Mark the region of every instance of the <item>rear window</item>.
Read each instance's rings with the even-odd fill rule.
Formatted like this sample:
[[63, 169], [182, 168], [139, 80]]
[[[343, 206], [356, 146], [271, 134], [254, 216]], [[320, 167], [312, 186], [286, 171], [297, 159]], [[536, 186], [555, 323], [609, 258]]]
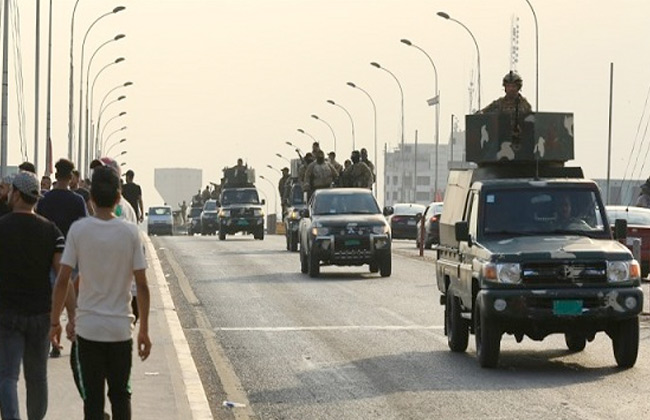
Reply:
[[615, 210], [607, 209], [607, 213], [609, 222], [613, 224], [616, 219], [625, 219], [629, 225], [641, 225], [650, 226], [650, 211], [640, 211], [634, 208], [628, 208], [627, 211], [624, 209], [617, 209]]
[[152, 215], [171, 215], [171, 208], [167, 207], [157, 207], [153, 208], [149, 208], [149, 214]]
[[421, 214], [424, 213], [425, 207], [424, 205], [416, 204], [396, 204], [394, 207], [394, 215], [415, 215], [419, 213]]

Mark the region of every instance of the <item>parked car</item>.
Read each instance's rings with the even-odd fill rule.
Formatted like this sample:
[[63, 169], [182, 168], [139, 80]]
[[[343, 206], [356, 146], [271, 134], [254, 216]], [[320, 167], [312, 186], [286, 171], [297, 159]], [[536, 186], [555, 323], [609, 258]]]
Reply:
[[217, 205], [217, 201], [213, 199], [208, 199], [205, 203], [203, 207], [202, 212], [200, 216], [200, 229], [201, 235], [213, 235], [217, 232], [219, 225], [218, 215], [219, 213], [219, 209]]
[[422, 241], [421, 224], [424, 223], [424, 247], [431, 250], [432, 244], [438, 244], [440, 237], [440, 218], [443, 207], [443, 202], [431, 202], [426, 208], [422, 216], [416, 225], [417, 231], [416, 246], [419, 248]]
[[149, 207], [147, 214], [147, 231], [148, 235], [173, 235], [173, 218], [171, 206], [158, 206], [154, 207]]
[[425, 206], [420, 204], [412, 203], [398, 203], [393, 206], [393, 214], [387, 217], [387, 219], [391, 229], [393, 239], [417, 239], [417, 231], [416, 227], [418, 219], [418, 214], [424, 214]]
[[196, 233], [200, 233], [201, 229], [201, 214], [204, 208], [200, 206], [191, 207], [189, 214], [187, 217], [187, 229], [188, 235], [193, 235]]
[[606, 211], [609, 223], [613, 226], [616, 219], [625, 219], [627, 222], [627, 232], [626, 245], [633, 252], [633, 241], [637, 238], [641, 240], [641, 249], [640, 260], [642, 276], [647, 277], [650, 270], [650, 209], [641, 207], [627, 206], [621, 206], [607, 205]]
[[312, 277], [318, 277], [321, 265], [356, 266], [368, 264], [371, 273], [379, 272], [382, 277], [390, 276], [392, 271], [390, 227], [384, 216], [388, 216], [392, 209], [388, 207], [384, 209], [383, 215], [377, 202], [370, 190], [361, 188], [333, 188], [314, 191], [308, 206], [302, 212], [299, 231], [300, 237], [300, 255], [301, 271]]

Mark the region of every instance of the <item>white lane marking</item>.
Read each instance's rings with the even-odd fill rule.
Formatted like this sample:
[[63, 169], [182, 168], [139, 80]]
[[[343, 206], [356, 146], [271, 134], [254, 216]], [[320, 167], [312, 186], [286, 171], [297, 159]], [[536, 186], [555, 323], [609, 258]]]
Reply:
[[163, 308], [173, 344], [177, 355], [190, 408], [193, 420], [213, 419], [208, 401], [188, 344], [178, 317], [169, 289], [167, 285], [162, 267], [152, 243], [149, 238], [143, 235], [148, 248], [148, 257], [158, 283], [158, 287], [162, 302]]
[[225, 331], [229, 332], [246, 331], [276, 332], [295, 331], [360, 331], [373, 331], [388, 330], [392, 331], [407, 330], [440, 330], [444, 329], [444, 326], [426, 326], [415, 325], [411, 326], [316, 326], [294, 327], [224, 327], [214, 328], [214, 331]]

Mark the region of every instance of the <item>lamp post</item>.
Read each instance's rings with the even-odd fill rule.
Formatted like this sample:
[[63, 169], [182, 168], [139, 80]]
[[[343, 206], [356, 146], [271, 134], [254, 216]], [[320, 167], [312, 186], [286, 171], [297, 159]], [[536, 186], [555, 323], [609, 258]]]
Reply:
[[478, 96], [478, 109], [481, 110], [481, 83], [480, 60], [480, 54], [479, 47], [477, 41], [475, 37], [468, 27], [461, 22], [453, 18], [448, 14], [444, 12], [438, 12], [437, 15], [447, 20], [453, 21], [461, 26], [468, 32], [472, 39], [475, 45], [477, 54], [477, 74]]
[[281, 175], [281, 171], [272, 166], [273, 165], [267, 164], [266, 167], [277, 172], [277, 173]]
[[[97, 128], [101, 127], [101, 119], [102, 115], [105, 111], [110, 105], [123, 100], [127, 97], [125, 95], [121, 95], [116, 99], [106, 104], [102, 109], [101, 105], [100, 108], [97, 121]], [[98, 129], [96, 134], [95, 141], [96, 145], [99, 145], [100, 143], [103, 139], [100, 139], [99, 134], [100, 129]]]
[[319, 117], [319, 116], [315, 114], [311, 114], [311, 118], [313, 118], [322, 122], [328, 126], [332, 134], [333, 138], [333, 147], [335, 154], [336, 152], [336, 136], [334, 131], [331, 125], [326, 121], [320, 118]]
[[539, 78], [539, 43], [538, 26], [538, 22], [535, 10], [529, 0], [525, 0], [532, 12], [534, 18], [535, 30], [535, 38], [536, 60], [536, 92], [535, 111], [538, 112], [538, 108]]
[[275, 193], [275, 190], [276, 186], [268, 179], [262, 175], [259, 175], [259, 178], [264, 180], [270, 184], [273, 192], [274, 204], [274, 215], [277, 215], [277, 197]]
[[349, 118], [351, 123], [352, 143], [352, 150], [356, 150], [354, 122], [352, 117], [349, 111], [341, 105], [330, 99], [329, 98], [326, 102], [334, 106], [336, 106], [340, 108], [347, 114]]
[[[126, 130], [128, 128], [125, 126], [122, 127], [113, 131], [107, 136], [106, 140], [101, 142], [102, 148], [102, 150], [105, 150], [108, 143], [108, 140], [115, 134], [122, 131]], [[104, 156], [106, 156], [106, 153], [103, 153]], [[98, 158], [101, 156], [95, 156]]]
[[90, 78], [90, 63], [89, 63], [87, 75], [86, 88], [86, 135], [85, 139], [86, 155], [86, 167], [88, 164], [91, 156], [93, 156], [94, 148], [97, 146], [92, 147], [90, 143], [90, 138], [92, 137], [91, 128], [91, 124], [92, 122], [89, 116], [90, 112], [89, 104], [89, 100], [92, 96], [91, 97], [91, 93], [94, 89], [95, 84], [101, 73], [109, 67], [113, 65], [118, 64], [124, 61], [124, 57], [118, 57], [118, 58], [102, 67], [97, 73], [89, 90], [88, 82]]
[[116, 160], [119, 156], [123, 156], [123, 155], [127, 154], [127, 151], [123, 151], [118, 154], [112, 157], [112, 159]]
[[[120, 88], [131, 86], [133, 84], [130, 80], [124, 83], [116, 86], [109, 90], [102, 99], [100, 106], [100, 110], [101, 110], [106, 100], [111, 93]], [[91, 87], [90, 98], [90, 119], [92, 125], [92, 121], [94, 110], [94, 81]], [[95, 153], [100, 146], [99, 141], [98, 130], [94, 130], [97, 132], [92, 133], [95, 139], [94, 143]]]
[[126, 138], [122, 138], [122, 139], [111, 144], [106, 151], [105, 155], [108, 155], [112, 149], [114, 147], [119, 144], [126, 142], [127, 140]]
[[377, 62], [370, 62], [371, 66], [384, 71], [391, 75], [398, 85], [401, 97], [401, 149], [400, 153], [402, 158], [402, 165], [401, 183], [402, 185], [400, 191], [400, 201], [404, 201], [405, 183], [405, 170], [404, 147], [404, 95], [402, 86], [395, 74], [389, 70], [383, 67]]
[[291, 163], [290, 159], [289, 159], [285, 157], [279, 153], [276, 153], [275, 155], [280, 158], [285, 160], [286, 161], [290, 164], [291, 164]]
[[[358, 86], [352, 82], [347, 82], [347, 85], [355, 89], [357, 89], [364, 93], [369, 99], [371, 103], [373, 108], [374, 122], [374, 158], [376, 163], [375, 166], [377, 174], [377, 179], [379, 179], [379, 161], [377, 153], [377, 111], [375, 102], [369, 93], [364, 89]], [[379, 190], [378, 181], [375, 186], [375, 198]]]
[[[105, 131], [110, 122], [118, 118], [127, 114], [126, 110], [119, 113], [119, 114], [112, 117], [105, 123], [103, 129], [101, 130], [99, 138], [102, 139], [103, 139]], [[97, 127], [98, 131], [100, 127]]]
[[83, 99], [83, 74], [84, 66], [85, 44], [88, 36], [92, 28], [102, 19], [106, 17], [119, 12], [126, 8], [123, 6], [118, 6], [111, 11], [99, 16], [88, 28], [85, 34], [82, 42], [81, 53], [80, 72], [79, 95], [79, 117], [78, 121], [79, 125], [78, 140], [79, 145], [78, 156], [78, 164], [82, 166], [82, 140], [83, 126], [82, 121]]
[[301, 128], [298, 128], [297, 131], [310, 137], [314, 142], [318, 142], [318, 140], [312, 135], [307, 132]]
[[[436, 66], [430, 55], [423, 49], [409, 40], [407, 39], [401, 39], [401, 43], [415, 48], [421, 52], [427, 57], [433, 68], [435, 77], [434, 97], [427, 102], [431, 106], [435, 106], [435, 160], [434, 169], [435, 173], [434, 178], [434, 193], [437, 197], [438, 191], [438, 175], [439, 153], [439, 118], [440, 96], [438, 88], [438, 74]], [[417, 190], [417, 180], [415, 184]]]
[[73, 147], [74, 141], [73, 137], [74, 133], [73, 126], [74, 79], [74, 64], [73, 60], [74, 42], [74, 24], [75, 16], [79, 0], [76, 0], [73, 9], [71, 20], [70, 40], [69, 57], [69, 93], [68, 116], [68, 159], [73, 161]]

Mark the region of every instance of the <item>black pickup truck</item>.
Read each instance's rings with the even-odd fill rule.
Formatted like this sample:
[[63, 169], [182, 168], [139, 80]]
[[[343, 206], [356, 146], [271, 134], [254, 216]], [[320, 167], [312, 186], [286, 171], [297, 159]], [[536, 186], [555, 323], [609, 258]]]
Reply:
[[230, 235], [240, 232], [253, 234], [255, 239], [264, 240], [264, 212], [262, 207], [265, 203], [264, 199], [260, 200], [256, 187], [244, 187], [242, 188], [223, 188], [221, 192], [218, 204], [219, 208], [219, 240], [226, 240], [226, 235]]

